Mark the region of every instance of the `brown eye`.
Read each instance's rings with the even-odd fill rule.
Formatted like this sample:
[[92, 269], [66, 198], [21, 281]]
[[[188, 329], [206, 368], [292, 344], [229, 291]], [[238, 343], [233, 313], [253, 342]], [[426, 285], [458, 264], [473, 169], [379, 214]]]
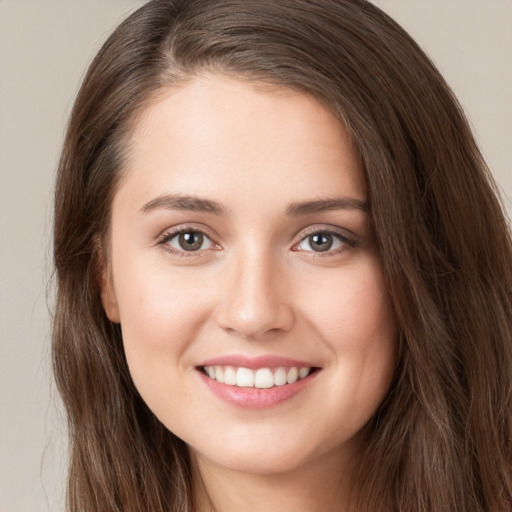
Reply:
[[175, 233], [167, 236], [161, 243], [166, 245], [175, 252], [179, 252], [184, 253], [184, 252], [191, 253], [214, 248], [214, 244], [208, 236], [200, 231], [189, 230]]
[[308, 241], [309, 245], [313, 251], [318, 252], [324, 252], [332, 248], [333, 242], [333, 236], [327, 233], [317, 233], [308, 237]]
[[185, 232], [178, 235], [178, 241], [180, 248], [186, 251], [196, 251], [202, 248], [204, 238], [202, 234], [197, 232]]
[[353, 247], [355, 244], [352, 240], [339, 233], [324, 231], [318, 231], [304, 237], [296, 247], [296, 250], [305, 252], [324, 253], [330, 252], [333, 253], [337, 252], [347, 246]]

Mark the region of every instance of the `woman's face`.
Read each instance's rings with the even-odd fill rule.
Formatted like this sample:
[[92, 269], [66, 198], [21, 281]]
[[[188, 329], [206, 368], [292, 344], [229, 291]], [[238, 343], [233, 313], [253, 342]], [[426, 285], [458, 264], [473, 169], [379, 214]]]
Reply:
[[299, 468], [321, 457], [338, 457], [358, 451], [358, 433], [374, 413], [388, 391], [394, 367], [397, 329], [390, 299], [385, 286], [371, 230], [361, 163], [347, 133], [331, 112], [309, 96], [286, 90], [273, 90], [213, 75], [196, 79], [165, 94], [147, 108], [134, 131], [127, 168], [113, 202], [108, 257], [108, 277], [101, 296], [109, 319], [121, 324], [126, 355], [133, 380], [144, 400], [165, 426], [186, 442], [198, 464], [266, 474]]

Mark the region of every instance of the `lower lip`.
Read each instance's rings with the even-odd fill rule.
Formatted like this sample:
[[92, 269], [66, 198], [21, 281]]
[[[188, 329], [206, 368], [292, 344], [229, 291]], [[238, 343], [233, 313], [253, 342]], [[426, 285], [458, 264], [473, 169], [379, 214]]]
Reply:
[[225, 401], [242, 408], [261, 409], [273, 407], [282, 403], [301, 393], [313, 380], [319, 372], [318, 370], [304, 378], [299, 380], [294, 383], [265, 389], [241, 387], [227, 385], [210, 378], [198, 369], [199, 376], [209, 389], [219, 398]]

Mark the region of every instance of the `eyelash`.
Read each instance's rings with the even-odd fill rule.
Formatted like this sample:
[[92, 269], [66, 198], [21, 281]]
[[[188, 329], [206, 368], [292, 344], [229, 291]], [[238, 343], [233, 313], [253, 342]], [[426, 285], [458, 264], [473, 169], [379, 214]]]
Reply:
[[[355, 237], [351, 237], [339, 231], [331, 229], [320, 229], [316, 228], [302, 234], [300, 240], [292, 246], [292, 251], [310, 253], [316, 258], [325, 258], [345, 251], [345, 250], [354, 248], [358, 246], [358, 241]], [[199, 249], [192, 251], [188, 251], [170, 246], [169, 242], [177, 237], [186, 234], [192, 234], [199, 235], [207, 239], [212, 246], [216, 246], [214, 250], [221, 250], [220, 245], [213, 241], [212, 237], [208, 233], [201, 229], [194, 227], [183, 227], [176, 230], [164, 233], [158, 243], [167, 251], [174, 255], [185, 258], [190, 257], [197, 257], [211, 248]], [[334, 249], [328, 248], [325, 252], [321, 251], [307, 250], [299, 248], [300, 245], [315, 235], [326, 235], [332, 237], [339, 242], [340, 246]]]
[[195, 227], [181, 227], [179, 229], [164, 233], [158, 243], [160, 245], [168, 252], [179, 257], [187, 258], [188, 257], [197, 257], [204, 251], [209, 249], [200, 249], [193, 251], [187, 251], [183, 249], [175, 248], [169, 245], [169, 242], [175, 238], [185, 234], [193, 234], [200, 235], [210, 241], [210, 244], [220, 248], [220, 246], [213, 241], [211, 236], [203, 230]]
[[[358, 241], [355, 237], [351, 237], [346, 234], [332, 228], [320, 229], [316, 228], [302, 234], [300, 241], [293, 246], [292, 250], [299, 252], [306, 252], [311, 253], [314, 258], [325, 258], [333, 256], [343, 252], [349, 249], [352, 249], [358, 246]], [[299, 246], [316, 235], [326, 235], [338, 241], [340, 245], [334, 249], [328, 248], [325, 252], [319, 251], [299, 249]], [[311, 248], [311, 240], [309, 244]]]

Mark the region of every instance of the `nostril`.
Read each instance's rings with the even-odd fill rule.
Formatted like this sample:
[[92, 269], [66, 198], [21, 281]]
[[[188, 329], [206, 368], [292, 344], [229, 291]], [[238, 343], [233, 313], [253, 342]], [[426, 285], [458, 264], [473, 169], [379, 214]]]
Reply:
[[238, 336], [244, 339], [249, 339], [273, 338], [291, 329], [294, 321], [294, 316], [292, 310], [285, 304], [275, 305], [267, 305], [256, 308], [254, 304], [250, 307], [243, 307], [233, 305], [232, 308], [226, 308], [218, 314], [217, 322], [222, 329], [229, 334]]

